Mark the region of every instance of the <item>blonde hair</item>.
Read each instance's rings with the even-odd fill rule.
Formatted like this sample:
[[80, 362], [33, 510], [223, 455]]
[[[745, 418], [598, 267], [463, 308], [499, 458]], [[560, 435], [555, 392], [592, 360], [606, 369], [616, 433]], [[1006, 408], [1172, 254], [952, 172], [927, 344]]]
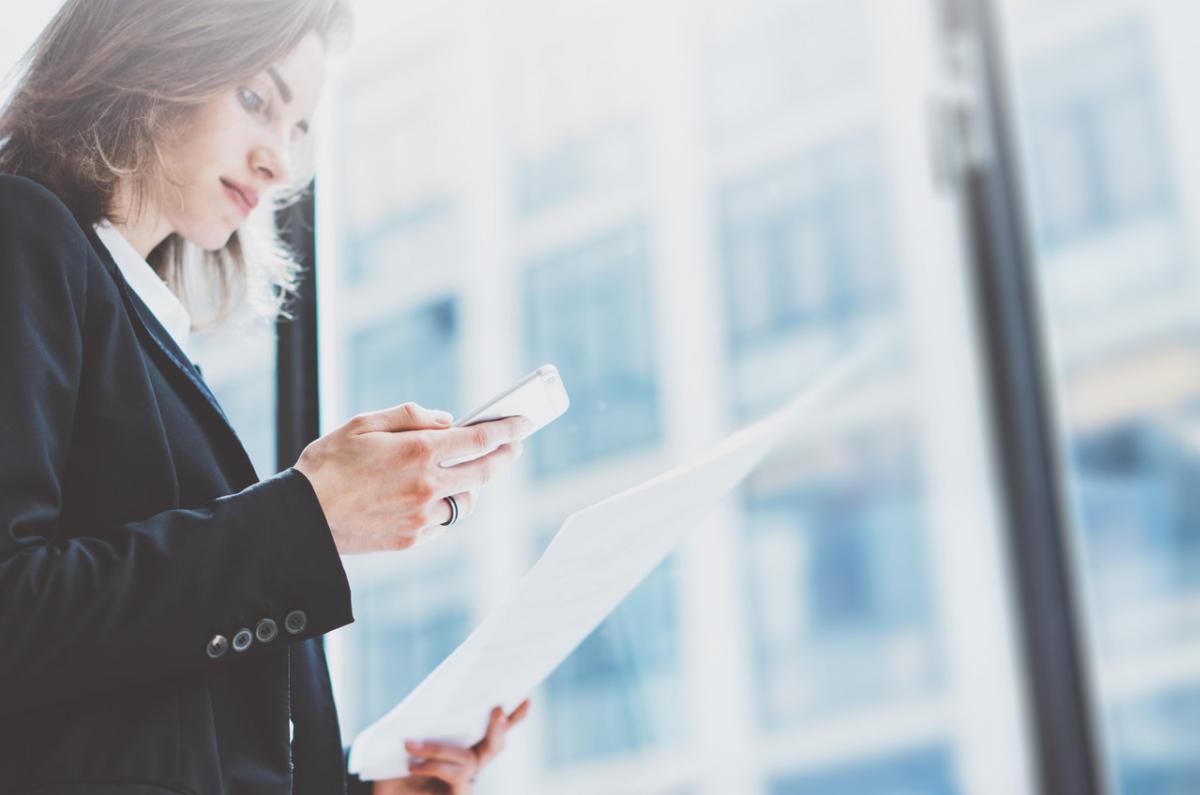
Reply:
[[[195, 110], [290, 53], [309, 33], [317, 33], [327, 49], [340, 45], [350, 33], [351, 19], [346, 0], [67, 0], [14, 70], [12, 95], [0, 110], [0, 171], [35, 179], [56, 194], [85, 228], [114, 214], [118, 182], [127, 181], [131, 189], [133, 214], [176, 184], [163, 155], [163, 143], [184, 131]], [[197, 326], [220, 324], [246, 302], [260, 315], [288, 318], [287, 304], [295, 290], [300, 265], [274, 228], [274, 212], [254, 213], [220, 250], [208, 252], [173, 232], [147, 256], [150, 264], [193, 311], [197, 306], [193, 290], [199, 287], [211, 315]], [[275, 211], [301, 199], [311, 183], [311, 171], [305, 171], [269, 205]]]

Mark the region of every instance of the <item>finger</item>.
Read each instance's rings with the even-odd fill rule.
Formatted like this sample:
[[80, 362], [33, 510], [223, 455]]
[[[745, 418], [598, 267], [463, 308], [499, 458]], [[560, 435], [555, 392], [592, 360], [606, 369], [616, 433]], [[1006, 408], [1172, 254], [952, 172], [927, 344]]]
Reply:
[[448, 494], [463, 491], [477, 492], [498, 474], [518, 459], [523, 452], [523, 443], [519, 441], [505, 444], [484, 456], [475, 460], [449, 468], [444, 469], [440, 479], [444, 492]]
[[449, 429], [453, 420], [452, 415], [443, 411], [428, 409], [413, 402], [408, 402], [398, 406], [358, 415], [351, 421], [361, 426], [360, 432], [394, 432], [423, 429]]
[[[430, 523], [416, 531], [416, 540], [420, 542], [427, 541], [442, 534], [450, 528], [447, 524], [454, 515], [446, 498], [442, 498], [439, 502], [439, 506], [432, 512], [438, 516], [428, 519]], [[454, 523], [460, 522], [474, 511], [475, 497], [469, 492], [461, 492], [453, 495], [458, 507], [458, 516]]]
[[[447, 526], [446, 524], [453, 516], [453, 511], [447, 499], [442, 497], [433, 512], [436, 518], [430, 520], [434, 522], [421, 530], [428, 531], [438, 530]], [[462, 521], [474, 510], [475, 498], [471, 492], [457, 492], [453, 497], [458, 506], [458, 515], [455, 523]], [[422, 532], [422, 537], [429, 534]]]
[[461, 787], [470, 783], [473, 771], [451, 762], [439, 762], [413, 759], [409, 761], [408, 767], [411, 774], [422, 777], [435, 778], [457, 787]]
[[437, 452], [441, 461], [465, 456], [476, 455], [493, 450], [505, 444], [523, 439], [532, 429], [532, 422], [525, 418], [520, 416], [484, 422], [461, 428], [450, 428], [444, 433], [437, 436]]
[[504, 734], [506, 730], [506, 722], [503, 710], [499, 707], [494, 707], [491, 712], [484, 738], [472, 748], [478, 754], [481, 764], [485, 764], [503, 749], [504, 741]]
[[[458, 507], [458, 517], [457, 521], [461, 521], [471, 514], [474, 509], [476, 501], [475, 495], [471, 492], [459, 492], [452, 495]], [[441, 504], [444, 509], [444, 518], [442, 518], [441, 523], [447, 522], [451, 519], [452, 511], [448, 502], [443, 497]]]
[[432, 762], [450, 762], [466, 768], [471, 768], [476, 764], [477, 758], [475, 754], [471, 749], [451, 744], [425, 741], [421, 742], [409, 741], [405, 743], [406, 750], [415, 757]]
[[513, 711], [507, 718], [508, 728], [511, 728], [521, 722], [527, 715], [531, 706], [531, 701], [527, 699], [516, 708]]

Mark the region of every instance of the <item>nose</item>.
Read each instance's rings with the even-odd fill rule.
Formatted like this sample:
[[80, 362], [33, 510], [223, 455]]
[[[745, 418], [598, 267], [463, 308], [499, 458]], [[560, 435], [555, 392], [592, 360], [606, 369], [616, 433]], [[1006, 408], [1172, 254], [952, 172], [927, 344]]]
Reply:
[[251, 155], [251, 166], [254, 172], [269, 184], [286, 184], [291, 178], [292, 173], [291, 152], [287, 142], [283, 136], [278, 136], [269, 142], [265, 142], [254, 149]]

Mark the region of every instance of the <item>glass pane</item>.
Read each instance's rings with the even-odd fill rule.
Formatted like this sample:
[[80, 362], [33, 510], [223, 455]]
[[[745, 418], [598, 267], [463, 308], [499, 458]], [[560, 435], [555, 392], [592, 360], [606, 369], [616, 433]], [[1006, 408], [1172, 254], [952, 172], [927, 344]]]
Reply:
[[563, 362], [560, 372], [578, 409], [546, 429], [532, 448], [533, 475], [540, 480], [559, 476], [621, 453], [653, 445], [660, 437], [657, 360], [654, 348], [645, 343], [653, 338], [646, 231], [635, 227], [606, 231], [599, 237], [519, 266], [523, 271], [525, 322], [525, 368], [530, 370], [546, 362]]
[[276, 397], [276, 332], [273, 324], [260, 320], [235, 320], [228, 326], [194, 333], [189, 341], [189, 356], [201, 369], [204, 380], [217, 399], [248, 453], [260, 478], [267, 477], [277, 472]]
[[328, 429], [357, 413], [413, 400], [461, 414], [541, 363], [556, 363], [573, 398], [569, 413], [530, 440], [519, 466], [483, 491], [476, 513], [452, 531], [405, 553], [347, 557], [358, 620], [330, 638], [331, 658], [345, 741], [388, 709], [494, 608], [571, 512], [682, 461], [794, 395], [823, 367], [880, 334], [897, 341], [896, 355], [804, 426], [597, 629], [535, 694], [534, 713], [481, 784], [482, 792], [681, 795], [819, 793], [1014, 795], [1028, 791], [1016, 668], [953, 196], [937, 192], [929, 161], [926, 98], [935, 70], [932, 4], [863, 0], [658, 2], [516, 0], [448, 6], [360, 1], [359, 39], [330, 86], [319, 186], [324, 424]]
[[755, 414], [775, 403], [803, 383], [804, 373], [869, 330], [884, 328], [894, 319], [898, 295], [893, 284], [885, 172], [878, 129], [850, 133], [772, 162], [721, 187], [718, 198], [724, 295], [730, 327], [727, 334], [735, 407], [740, 417]]
[[1116, 791], [1128, 795], [1162, 795], [1200, 791], [1200, 656], [1200, 505], [1194, 497], [1200, 477], [1197, 419], [1200, 415], [1200, 381], [1196, 367], [1200, 274], [1196, 259], [1196, 134], [1200, 129], [1191, 83], [1199, 62], [1190, 36], [1200, 22], [1200, 9], [1190, 2], [1038, 3], [1009, 1], [1005, 9], [1021, 145], [1049, 345], [1052, 353], [1063, 440], [1063, 460], [1110, 774]]
[[802, 468], [783, 488], [765, 488], [747, 495], [745, 519], [747, 582], [751, 584], [748, 639], [753, 644], [759, 721], [767, 726], [783, 728], [904, 694], [935, 694], [946, 685], [931, 592], [916, 455], [916, 440], [907, 428], [885, 427], [855, 434], [852, 439], [806, 448]]
[[900, 795], [904, 793], [920, 793], [924, 795], [949, 795], [958, 791], [954, 784], [953, 763], [943, 748], [927, 751], [918, 751], [899, 756], [870, 761], [840, 769], [831, 770], [810, 778], [791, 781], [785, 779], [774, 783], [770, 790], [771, 795]]
[[394, 395], [405, 395], [408, 399], [427, 406], [456, 405], [458, 392], [459, 346], [456, 303], [453, 298], [439, 298], [356, 330], [348, 342], [346, 361], [346, 403], [352, 414], [395, 404]]
[[[671, 558], [633, 591], [627, 599], [545, 682], [544, 763], [552, 770], [569, 769], [587, 761], [609, 759], [645, 749], [667, 746], [686, 746], [688, 727], [682, 720], [685, 694], [677, 676], [683, 651], [678, 618], [678, 566]], [[530, 550], [539, 555], [553, 533], [547, 533], [545, 541]]]

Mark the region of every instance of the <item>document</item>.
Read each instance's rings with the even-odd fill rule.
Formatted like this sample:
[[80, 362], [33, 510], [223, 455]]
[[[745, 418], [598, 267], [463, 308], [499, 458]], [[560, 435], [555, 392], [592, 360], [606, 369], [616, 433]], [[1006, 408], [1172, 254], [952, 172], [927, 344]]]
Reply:
[[500, 704], [507, 712], [515, 708], [576, 648], [709, 512], [733, 491], [781, 439], [879, 361], [882, 345], [870, 344], [825, 371], [795, 399], [770, 416], [731, 435], [697, 459], [569, 515], [539, 560], [473, 633], [395, 708], [355, 737], [348, 768], [366, 781], [407, 776], [405, 739], [439, 740], [468, 746], [480, 740], [491, 708]]

